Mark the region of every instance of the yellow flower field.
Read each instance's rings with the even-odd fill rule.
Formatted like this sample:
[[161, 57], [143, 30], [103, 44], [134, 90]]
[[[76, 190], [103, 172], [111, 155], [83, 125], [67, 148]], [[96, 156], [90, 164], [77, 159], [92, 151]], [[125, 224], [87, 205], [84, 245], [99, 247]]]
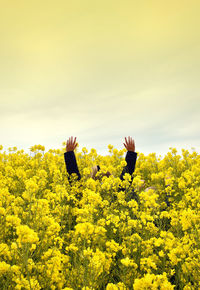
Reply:
[[[126, 163], [124, 157], [125, 149], [119, 150], [108, 144], [109, 156], [99, 156], [94, 148], [90, 152], [84, 147], [81, 152], [75, 152], [80, 173], [82, 177], [80, 181], [76, 181], [76, 175], [72, 175], [73, 181], [70, 186], [64, 160], [65, 149], [45, 151], [44, 146], [36, 145], [30, 148], [30, 155], [14, 147], [9, 149], [9, 153], [2, 152], [4, 147], [0, 146], [0, 210], [0, 289], [105, 289], [109, 290], [120, 289], [185, 289], [200, 289], [200, 156], [195, 150], [191, 153], [186, 150], [182, 149], [182, 155], [177, 155], [177, 150], [173, 148], [162, 158], [153, 153], [146, 156], [139, 152], [132, 184], [130, 175], [126, 173], [124, 182], [120, 180], [119, 176]], [[92, 165], [100, 164], [102, 172], [109, 170], [113, 175], [95, 180], [89, 177]], [[140, 202], [131, 198], [131, 192], [134, 188]], [[170, 203], [167, 207], [166, 197]]]

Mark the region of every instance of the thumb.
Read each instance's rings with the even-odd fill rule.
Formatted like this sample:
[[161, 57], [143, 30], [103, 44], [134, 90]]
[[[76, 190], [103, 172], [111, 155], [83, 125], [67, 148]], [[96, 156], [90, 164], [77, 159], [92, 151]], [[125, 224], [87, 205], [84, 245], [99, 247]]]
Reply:
[[126, 149], [128, 150], [126, 145], [127, 144], [123, 143]]

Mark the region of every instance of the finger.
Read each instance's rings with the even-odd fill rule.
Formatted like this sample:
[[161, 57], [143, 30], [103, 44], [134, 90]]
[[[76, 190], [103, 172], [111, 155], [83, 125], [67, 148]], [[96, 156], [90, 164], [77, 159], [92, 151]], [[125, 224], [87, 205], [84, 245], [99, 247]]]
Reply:
[[71, 145], [73, 142], [73, 136], [71, 136]]
[[127, 149], [127, 147], [125, 143], [123, 143], [126, 149]]
[[127, 145], [127, 138], [125, 136], [125, 141]]
[[134, 142], [132, 138], [131, 141], [131, 145], [134, 146]]
[[76, 140], [76, 136], [73, 143], [75, 146]]
[[76, 143], [75, 148], [77, 147], [78, 143]]

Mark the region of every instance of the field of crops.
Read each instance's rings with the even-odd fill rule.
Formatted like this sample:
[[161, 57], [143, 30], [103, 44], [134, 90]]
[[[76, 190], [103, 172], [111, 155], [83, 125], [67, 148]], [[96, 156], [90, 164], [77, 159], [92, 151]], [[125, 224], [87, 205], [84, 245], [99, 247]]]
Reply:
[[[121, 181], [119, 177], [122, 170], [126, 163], [124, 158], [126, 149], [119, 150], [108, 144], [108, 156], [99, 156], [94, 148], [90, 152], [84, 147], [81, 152], [76, 151], [77, 162], [82, 178], [78, 182], [74, 174], [72, 184], [69, 183], [64, 158], [65, 149], [45, 151], [44, 146], [36, 145], [30, 148], [30, 155], [16, 148], [10, 148], [8, 153], [4, 152], [1, 145], [0, 164], [0, 289], [108, 289], [132, 289], [136, 290], [145, 289], [200, 289], [200, 156], [198, 152], [192, 152], [182, 149], [182, 155], [178, 155], [176, 148], [170, 148], [168, 153], [162, 158], [153, 153], [146, 156], [139, 151], [132, 183], [129, 174], [125, 174], [125, 180]], [[102, 172], [109, 170], [113, 175], [96, 180], [89, 177], [91, 168], [94, 164], [99, 164]], [[139, 202], [130, 197], [134, 187]], [[169, 201], [169, 207], [166, 203], [167, 196]]]

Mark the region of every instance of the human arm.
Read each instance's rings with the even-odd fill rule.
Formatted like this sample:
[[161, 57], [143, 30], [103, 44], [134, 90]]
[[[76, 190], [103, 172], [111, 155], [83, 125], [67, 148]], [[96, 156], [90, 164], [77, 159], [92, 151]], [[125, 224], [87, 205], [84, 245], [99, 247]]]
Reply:
[[123, 177], [125, 173], [129, 173], [131, 176], [135, 169], [135, 166], [137, 157], [137, 153], [135, 151], [135, 143], [133, 139], [129, 136], [128, 139], [125, 136], [125, 143], [123, 143], [125, 147], [128, 151], [126, 155], [125, 159], [127, 163], [128, 164], [124, 167], [120, 176], [120, 179], [123, 180]]
[[76, 136], [74, 140], [73, 141], [73, 137], [72, 137], [68, 139], [66, 145], [66, 152], [64, 153], [64, 157], [67, 171], [69, 174], [70, 176], [72, 173], [76, 173], [78, 176], [78, 180], [82, 179], [81, 178], [81, 176], [79, 172], [77, 164], [76, 159], [74, 152], [74, 149], [77, 147], [78, 143], [76, 143]]

